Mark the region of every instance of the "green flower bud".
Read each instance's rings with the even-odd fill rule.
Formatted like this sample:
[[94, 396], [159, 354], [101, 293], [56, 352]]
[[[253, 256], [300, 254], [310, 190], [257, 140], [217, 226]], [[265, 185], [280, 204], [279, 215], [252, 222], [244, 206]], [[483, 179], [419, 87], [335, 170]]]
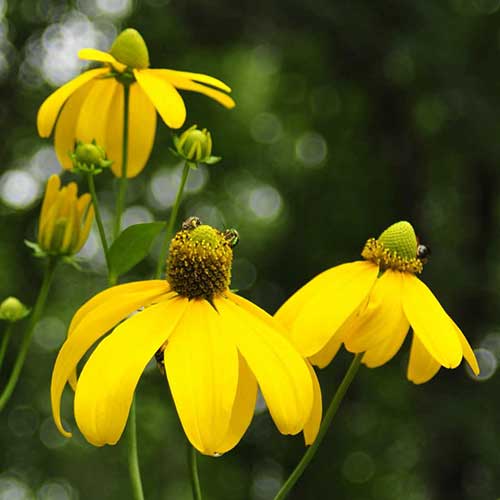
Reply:
[[113, 163], [109, 160], [107, 160], [105, 150], [94, 141], [91, 143], [83, 143], [78, 140], [74, 152], [70, 156], [73, 163], [73, 171], [80, 172], [98, 174], [105, 168], [107, 168]]
[[0, 305], [0, 319], [11, 322], [15, 322], [20, 320], [26, 317], [30, 313], [30, 309], [23, 304], [15, 297], [12, 296], [5, 299]]
[[210, 132], [206, 129], [199, 130], [195, 124], [181, 134], [180, 137], [174, 136], [175, 154], [194, 164], [199, 163], [213, 164], [221, 159], [218, 157], [211, 156], [212, 150], [212, 141]]
[[110, 54], [119, 62], [131, 68], [144, 69], [149, 67], [149, 55], [147, 46], [141, 34], [135, 29], [130, 28], [122, 31], [114, 41], [110, 50]]

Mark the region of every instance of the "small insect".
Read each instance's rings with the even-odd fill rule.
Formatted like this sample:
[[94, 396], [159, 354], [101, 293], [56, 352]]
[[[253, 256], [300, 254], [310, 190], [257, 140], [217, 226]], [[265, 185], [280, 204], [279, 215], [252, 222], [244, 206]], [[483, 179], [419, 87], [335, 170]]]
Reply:
[[165, 374], [164, 357], [164, 350], [165, 349], [161, 348], [155, 353], [155, 360], [156, 360], [159, 371], [164, 375]]
[[430, 247], [422, 244], [419, 244], [417, 248], [417, 258], [421, 260], [427, 260], [430, 255], [431, 255], [431, 251]]
[[195, 216], [191, 216], [186, 219], [182, 224], [182, 230], [192, 230], [201, 225], [202, 224], [201, 220], [197, 217]]
[[225, 240], [229, 243], [231, 247], [235, 247], [238, 243], [239, 241], [239, 234], [237, 230], [235, 229], [228, 229], [224, 231], [223, 236]]

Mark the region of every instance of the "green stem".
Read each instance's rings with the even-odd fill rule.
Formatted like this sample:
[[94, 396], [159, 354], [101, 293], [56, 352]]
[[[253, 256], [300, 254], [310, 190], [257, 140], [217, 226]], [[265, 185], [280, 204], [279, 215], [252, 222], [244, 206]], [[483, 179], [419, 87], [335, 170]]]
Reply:
[[173, 207], [171, 211], [167, 227], [167, 229], [158, 260], [155, 276], [156, 279], [160, 279], [165, 262], [169, 246], [170, 240], [172, 239], [175, 225], [180, 204], [190, 168], [188, 162], [185, 163], [183, 170], [180, 184]]
[[202, 500], [202, 496], [198, 472], [197, 459], [197, 451], [193, 446], [189, 444], [188, 447], [188, 460], [193, 497], [194, 500]]
[[54, 258], [49, 257], [45, 269], [43, 281], [32, 313], [30, 317], [30, 321], [21, 343], [20, 349], [16, 359], [11, 373], [6, 386], [0, 396], [0, 413], [9, 400], [15, 388], [24, 364], [31, 342], [35, 327], [38, 322], [43, 311], [50, 287], [58, 261]]
[[92, 173], [88, 173], [88, 180], [89, 190], [91, 195], [95, 213], [97, 225], [106, 261], [108, 272], [109, 273], [110, 266], [108, 252], [109, 250], [106, 237], [99, 206], [97, 195], [95, 187], [94, 177]]
[[127, 427], [128, 455], [129, 472], [132, 486], [134, 500], [144, 500], [143, 490], [139, 465], [137, 445], [136, 420], [135, 399], [133, 399], [131, 407]]
[[115, 240], [120, 233], [121, 223], [121, 219], [125, 203], [127, 184], [128, 147], [129, 109], [129, 93], [130, 89], [129, 84], [123, 82], [124, 92], [124, 105], [123, 128], [122, 155], [122, 168], [121, 175], [119, 179], [119, 189], [116, 204], [115, 222], [113, 236]]
[[350, 365], [340, 385], [335, 393], [325, 414], [317, 436], [313, 444], [309, 447], [292, 473], [274, 498], [274, 500], [284, 500], [288, 494], [301, 476], [306, 468], [313, 458], [326, 434], [337, 411], [344, 397], [360, 366], [363, 354], [363, 352], [355, 356]]
[[4, 332], [3, 331], [3, 336], [2, 341], [0, 347], [0, 370], [2, 365], [7, 349], [12, 333], [13, 329], [13, 323], [9, 322]]

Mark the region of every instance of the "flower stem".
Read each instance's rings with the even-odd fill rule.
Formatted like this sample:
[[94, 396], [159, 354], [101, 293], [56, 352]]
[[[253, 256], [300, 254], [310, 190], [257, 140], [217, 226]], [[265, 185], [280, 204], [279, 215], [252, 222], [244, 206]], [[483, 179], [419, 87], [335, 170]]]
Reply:
[[169, 219], [166, 233], [159, 256], [155, 275], [156, 279], [160, 279], [168, 250], [170, 241], [172, 237], [182, 196], [189, 173], [190, 167], [186, 160], [183, 170], [180, 184], [173, 207], [172, 208]]
[[89, 190], [91, 195], [95, 213], [97, 225], [106, 261], [108, 272], [109, 273], [110, 266], [108, 252], [109, 249], [108, 246], [105, 232], [100, 211], [98, 200], [95, 187], [94, 177], [92, 173], [88, 173], [88, 180]]
[[0, 370], [4, 359], [13, 329], [13, 322], [9, 322], [4, 332], [3, 331], [3, 336], [2, 341], [0, 347]]
[[24, 364], [31, 342], [35, 326], [38, 322], [43, 311], [58, 260], [49, 256], [47, 260], [43, 281], [26, 331], [22, 340], [19, 352], [15, 361], [14, 366], [8, 380], [7, 384], [2, 392], [0, 396], [0, 413], [9, 400], [15, 388]]
[[124, 105], [123, 128], [122, 153], [122, 168], [121, 175], [119, 179], [119, 188], [116, 204], [115, 222], [113, 236], [114, 240], [118, 237], [121, 227], [121, 219], [125, 203], [127, 184], [127, 173], [128, 153], [129, 103], [130, 88], [128, 83], [123, 83], [124, 93]]
[[136, 421], [135, 398], [132, 402], [127, 427], [128, 455], [129, 472], [132, 486], [134, 500], [144, 500], [143, 490], [138, 457], [136, 427]]
[[353, 359], [340, 385], [334, 395], [326, 412], [315, 441], [306, 451], [299, 463], [274, 498], [274, 500], [284, 500], [288, 494], [301, 476], [308, 465], [311, 461], [325, 436], [338, 409], [344, 397], [360, 366], [363, 355], [363, 353], [358, 353]]
[[197, 451], [192, 445], [188, 444], [188, 462], [190, 474], [190, 478], [193, 496], [193, 500], [202, 500], [202, 496], [198, 472], [197, 459]]

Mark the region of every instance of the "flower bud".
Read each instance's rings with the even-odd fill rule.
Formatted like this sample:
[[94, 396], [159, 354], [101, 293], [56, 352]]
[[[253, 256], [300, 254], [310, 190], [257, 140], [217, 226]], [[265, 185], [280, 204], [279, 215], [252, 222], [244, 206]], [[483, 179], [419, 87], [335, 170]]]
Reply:
[[20, 320], [29, 315], [30, 309], [27, 307], [16, 298], [11, 296], [5, 299], [0, 305], [0, 319], [11, 322], [15, 322]]
[[189, 162], [196, 163], [214, 164], [221, 159], [218, 157], [211, 156], [212, 148], [212, 141], [210, 132], [205, 129], [199, 130], [195, 124], [178, 137], [174, 136], [175, 153]]
[[105, 168], [109, 167], [112, 162], [107, 160], [105, 150], [94, 141], [91, 143], [83, 143], [78, 140], [74, 152], [70, 156], [73, 163], [73, 171], [96, 174], [101, 172]]
[[79, 251], [87, 239], [94, 217], [94, 209], [91, 203], [91, 196], [87, 193], [78, 198], [76, 185], [73, 181], [61, 189], [60, 184], [60, 178], [56, 175], [52, 175], [48, 181], [40, 215], [38, 237], [38, 245], [41, 251], [48, 255], [55, 255], [68, 256], [73, 255]]
[[147, 46], [141, 34], [135, 29], [130, 28], [122, 31], [114, 41], [110, 50], [110, 54], [119, 62], [131, 68], [144, 69], [149, 67], [149, 55]]

